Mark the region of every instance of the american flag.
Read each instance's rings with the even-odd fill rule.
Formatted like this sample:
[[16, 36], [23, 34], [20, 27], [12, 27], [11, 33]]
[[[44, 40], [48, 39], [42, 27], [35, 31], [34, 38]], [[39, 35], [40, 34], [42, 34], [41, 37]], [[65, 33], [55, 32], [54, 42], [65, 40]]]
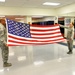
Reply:
[[49, 25], [51, 26], [47, 25], [49, 26], [45, 25], [46, 26], [38, 25], [31, 25], [23, 23], [17, 22], [12, 20], [6, 19], [7, 25], [7, 29], [8, 29], [7, 33], [8, 39], [7, 40], [7, 44], [8, 46], [12, 46], [27, 45], [39, 45], [50, 44], [64, 41], [65, 40], [62, 36], [60, 30], [59, 25]]

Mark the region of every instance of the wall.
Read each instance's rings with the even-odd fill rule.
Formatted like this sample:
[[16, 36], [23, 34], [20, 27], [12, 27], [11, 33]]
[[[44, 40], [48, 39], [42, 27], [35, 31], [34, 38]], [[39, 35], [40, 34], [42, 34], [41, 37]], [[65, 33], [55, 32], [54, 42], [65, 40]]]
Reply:
[[[65, 6], [61, 7], [57, 9], [56, 10], [59, 16], [60, 15], [64, 15], [62, 16], [66, 15], [64, 16], [69, 16], [69, 13], [75, 12], [75, 3], [73, 4], [72, 4]], [[71, 14], [70, 13], [70, 15], [71, 15]]]
[[55, 16], [56, 14], [54, 9], [48, 9], [34, 8], [28, 8], [14, 7], [0, 7], [0, 15], [29, 15], [27, 16], [32, 15], [38, 15], [51, 16]]

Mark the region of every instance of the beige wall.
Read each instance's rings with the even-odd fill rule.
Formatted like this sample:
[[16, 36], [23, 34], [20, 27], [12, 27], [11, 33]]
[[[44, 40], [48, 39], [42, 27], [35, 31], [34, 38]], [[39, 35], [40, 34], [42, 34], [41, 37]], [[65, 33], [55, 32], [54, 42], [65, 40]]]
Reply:
[[0, 15], [29, 15], [27, 16], [34, 15], [38, 15], [51, 16], [55, 16], [55, 14], [56, 14], [54, 9], [48, 9], [34, 8], [28, 8], [14, 7], [0, 7]]
[[62, 15], [65, 16], [63, 15], [68, 16], [72, 16], [72, 14], [71, 14], [72, 12], [74, 17], [75, 7], [75, 3], [73, 4], [72, 4], [65, 6], [61, 7], [57, 9], [56, 10], [58, 14], [58, 15]]

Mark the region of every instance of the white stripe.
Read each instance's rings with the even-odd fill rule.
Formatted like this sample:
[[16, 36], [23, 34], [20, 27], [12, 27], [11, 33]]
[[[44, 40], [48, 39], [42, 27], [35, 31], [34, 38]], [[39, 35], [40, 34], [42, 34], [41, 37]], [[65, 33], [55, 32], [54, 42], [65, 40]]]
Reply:
[[45, 35], [36, 35], [38, 34], [34, 35], [30, 35], [33, 37], [37, 37], [35, 38], [40, 37], [38, 38], [42, 37], [46, 37], [44, 38], [48, 37], [52, 37], [56, 36], [61, 35], [61, 33], [57, 33], [57, 34]]
[[59, 26], [49, 27], [35, 27], [31, 26], [30, 29], [42, 30], [53, 29], [59, 28]]
[[[55, 40], [64, 39], [61, 37], [57, 37], [57, 38], [45, 39], [37, 39], [34, 41], [38, 41], [36, 42], [41, 41], [43, 41], [41, 42], [46, 41], [51, 41]], [[8, 40], [13, 40], [19, 42], [26, 42], [24, 43], [28, 42], [27, 43], [33, 40], [29, 40], [25, 39], [28, 41], [24, 41], [12, 38], [8, 38]]]
[[[14, 35], [9, 33], [8, 35], [10, 35], [14, 37], [16, 37], [20, 39], [31, 40], [36, 40], [40, 41], [51, 40], [50, 38], [48, 39], [49, 38], [45, 39], [39, 39], [31, 38], [27, 38], [19, 36]], [[62, 36], [60, 37], [56, 37], [56, 39], [59, 38], [64, 38]], [[53, 38], [52, 37], [52, 39], [53, 39]]]
[[[11, 34], [11, 36], [16, 37], [20, 39], [31, 40], [41, 40], [39, 41], [51, 40], [50, 38], [48, 39], [49, 38], [45, 39], [40, 39], [28, 38], [22, 37], [22, 38], [18, 36], [16, 36]], [[59, 38], [64, 38], [62, 36], [60, 37], [56, 37], [56, 39]], [[9, 38], [8, 37], [8, 39], [9, 39]], [[53, 38], [52, 37], [52, 39], [53, 39]]]
[[[56, 40], [58, 41], [54, 41], [50, 42], [52, 41], [48, 42], [31, 42], [29, 43], [36, 44], [44, 44], [47, 43], [45, 44], [49, 43], [47, 44], [54, 43], [64, 41], [66, 40]], [[25, 44], [16, 43], [8, 42], [7, 44], [19, 45], [23, 45]], [[26, 44], [27, 44], [27, 43], [26, 42]]]
[[46, 32], [40, 31], [41, 32], [37, 31], [30, 31], [30, 33], [42, 34], [49, 33], [59, 32], [61, 30], [56, 30], [52, 31], [44, 31]]
[[10, 45], [8, 44], [15, 45], [29, 45], [27, 44], [21, 44], [9, 42], [6, 44]]

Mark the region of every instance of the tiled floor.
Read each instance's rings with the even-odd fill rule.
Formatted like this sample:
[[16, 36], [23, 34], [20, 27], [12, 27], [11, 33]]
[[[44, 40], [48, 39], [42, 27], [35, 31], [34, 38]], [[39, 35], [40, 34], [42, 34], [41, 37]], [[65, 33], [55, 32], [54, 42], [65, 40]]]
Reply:
[[[2, 62], [1, 54], [0, 55], [0, 75], [75, 75], [75, 49], [74, 47], [73, 54], [71, 55], [66, 54], [66, 53], [68, 50], [67, 46], [62, 45], [58, 44], [51, 44], [47, 45], [33, 46], [22, 46], [10, 47], [9, 50], [10, 48], [9, 61], [10, 62], [12, 63], [12, 67], [4, 68], [3, 69]], [[0, 49], [0, 54], [1, 52], [1, 51]]]

